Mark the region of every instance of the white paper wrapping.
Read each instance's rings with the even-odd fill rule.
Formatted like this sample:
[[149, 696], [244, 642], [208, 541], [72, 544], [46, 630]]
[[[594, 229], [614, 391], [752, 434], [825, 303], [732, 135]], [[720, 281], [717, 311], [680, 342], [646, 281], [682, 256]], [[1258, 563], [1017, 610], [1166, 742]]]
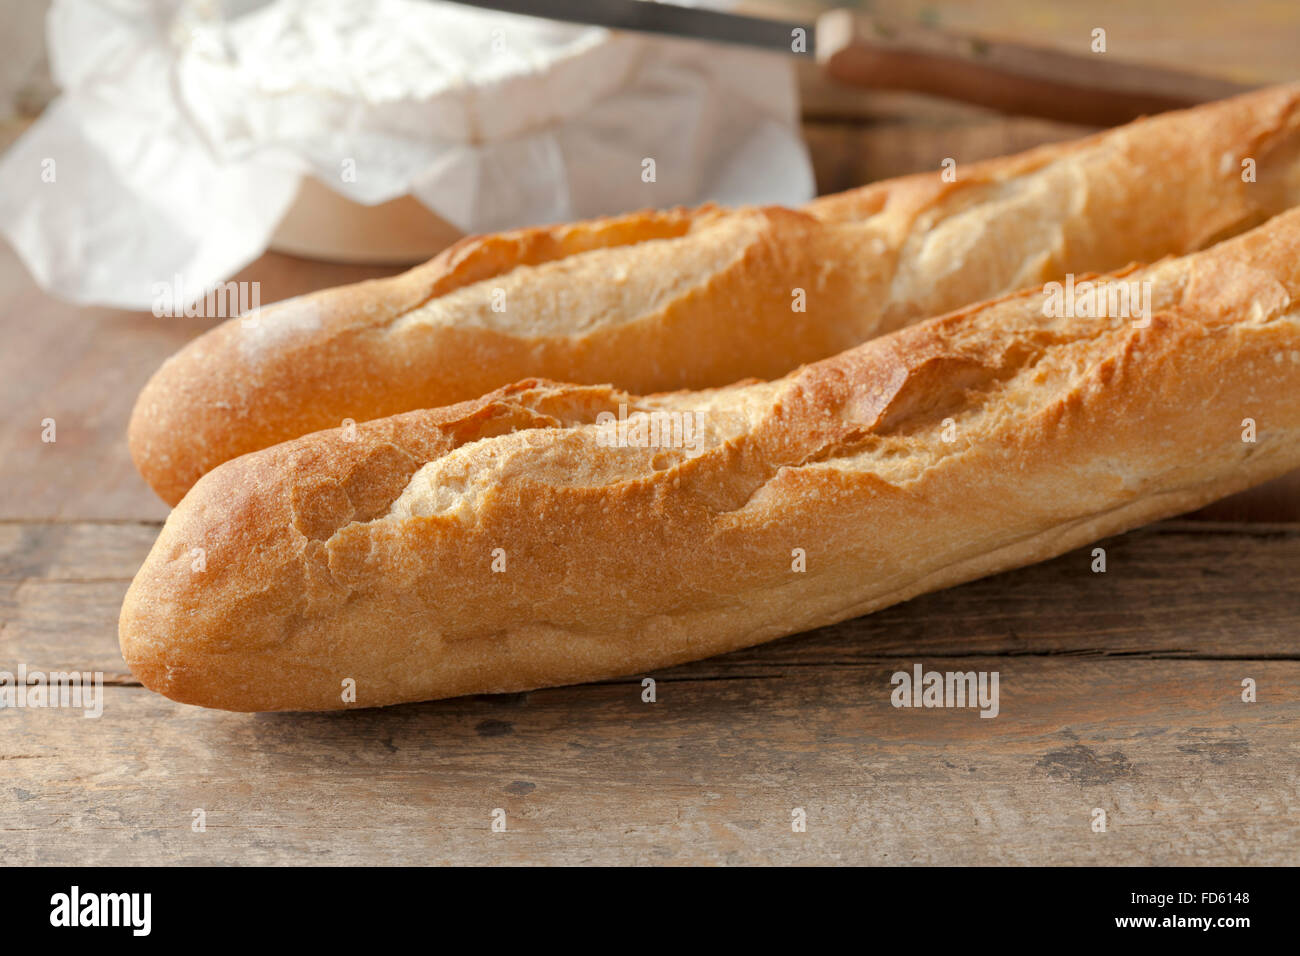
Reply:
[[[148, 308], [155, 284], [179, 276], [197, 295], [260, 255], [307, 174], [360, 204], [375, 204], [409, 193], [466, 233], [582, 218], [639, 208], [701, 202], [797, 204], [813, 195], [811, 167], [799, 134], [797, 93], [792, 67], [781, 54], [609, 31], [418, 0], [296, 0], [220, 5], [189, 0], [57, 0], [47, 21], [51, 68], [63, 93], [0, 162], [0, 225], [42, 287], [74, 301]], [[642, 176], [646, 158], [654, 159], [654, 182]]]

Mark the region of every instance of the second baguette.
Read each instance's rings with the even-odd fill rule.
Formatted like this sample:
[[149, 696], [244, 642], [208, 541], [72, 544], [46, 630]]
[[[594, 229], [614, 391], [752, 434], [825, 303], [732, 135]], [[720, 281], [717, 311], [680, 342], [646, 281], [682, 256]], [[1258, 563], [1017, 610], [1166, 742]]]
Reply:
[[888, 181], [795, 209], [772, 208], [675, 210], [467, 239], [426, 265], [396, 278], [332, 290], [268, 306], [250, 321], [232, 320], [202, 336], [165, 363], [144, 388], [132, 416], [128, 442], [144, 479], [169, 503], [176, 503], [201, 475], [228, 459], [316, 430], [464, 400], [530, 375], [583, 383], [609, 382], [635, 392], [720, 386], [748, 377], [771, 378], [925, 317], [1072, 273], [1098, 272], [1195, 250], [1253, 226], [1300, 200], [1300, 86], [1287, 86], [1149, 119], [1076, 142], [1041, 147], [1022, 155], [957, 167], [952, 183], [937, 172]]

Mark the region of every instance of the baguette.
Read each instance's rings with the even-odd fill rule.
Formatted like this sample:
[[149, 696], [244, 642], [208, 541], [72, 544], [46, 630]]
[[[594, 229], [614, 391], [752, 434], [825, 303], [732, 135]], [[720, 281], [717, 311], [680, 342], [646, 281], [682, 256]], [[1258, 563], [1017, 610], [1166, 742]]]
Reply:
[[143, 684], [178, 701], [234, 710], [323, 710], [533, 688], [651, 671], [860, 615], [931, 590], [1040, 560], [1265, 481], [1300, 464], [1300, 209], [1211, 249], [1097, 281], [1101, 301], [1122, 288], [1147, 290], [1145, 319], [1054, 317], [1044, 289], [1028, 290], [912, 326], [772, 381], [638, 398], [608, 387], [527, 380], [473, 401], [314, 434], [227, 462], [203, 477], [174, 511], [126, 596], [120, 620], [121, 652]]
[[[923, 318], [1072, 273], [1099, 272], [1195, 250], [1251, 227], [1300, 201], [1300, 86], [1288, 86], [1146, 120], [1085, 139], [956, 169], [955, 183], [936, 172], [900, 178], [814, 202], [805, 208], [679, 209], [467, 239], [423, 266], [397, 277], [308, 295], [264, 308], [249, 321], [234, 319], [200, 337], [165, 363], [142, 391], [130, 422], [129, 448], [140, 472], [161, 497], [174, 505], [201, 475], [226, 460], [316, 430], [469, 399], [525, 377], [540, 376], [579, 383], [609, 383], [636, 392], [722, 386], [746, 377], [772, 378]], [[1255, 182], [1243, 182], [1242, 160], [1253, 160]]]

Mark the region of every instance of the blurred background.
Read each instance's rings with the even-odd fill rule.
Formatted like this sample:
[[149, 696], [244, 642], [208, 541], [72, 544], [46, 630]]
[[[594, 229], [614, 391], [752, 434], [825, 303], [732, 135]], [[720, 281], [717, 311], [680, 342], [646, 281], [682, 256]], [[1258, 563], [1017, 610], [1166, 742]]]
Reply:
[[[863, 90], [831, 80], [812, 58], [543, 20], [418, 0], [27, 0], [0, 11], [0, 150], [37, 126], [0, 172], [0, 225], [44, 289], [77, 302], [138, 307], [146, 305], [145, 279], [181, 272], [197, 292], [249, 263], [267, 248], [335, 262], [399, 264], [421, 261], [463, 234], [685, 203], [797, 203], [811, 196], [934, 166], [949, 155], [966, 162], [1085, 132], [1078, 124], [1008, 115], [920, 94]], [[1252, 84], [1288, 79], [1300, 25], [1300, 4], [1263, 0], [1226, 7], [1212, 0], [1049, 2], [1038, 0], [860, 0], [836, 5], [880, 20], [1084, 53], [1098, 27], [1106, 30], [1106, 61], [1150, 63]], [[809, 0], [691, 0], [691, 5], [810, 23], [833, 5]], [[67, 170], [60, 190], [27, 190], [18, 171], [53, 158]], [[654, 156], [661, 169], [650, 181], [626, 174], [644, 156]]]

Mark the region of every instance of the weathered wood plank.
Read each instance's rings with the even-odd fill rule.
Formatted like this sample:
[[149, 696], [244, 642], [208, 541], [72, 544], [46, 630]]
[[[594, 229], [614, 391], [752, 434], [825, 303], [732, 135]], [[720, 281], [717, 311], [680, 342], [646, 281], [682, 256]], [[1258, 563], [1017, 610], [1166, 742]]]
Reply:
[[832, 120], [805, 121], [803, 135], [809, 146], [819, 194], [835, 193], [878, 180], [925, 171], [939, 172], [944, 159], [951, 158], [960, 166], [993, 157], [1019, 152], [1041, 144], [1076, 138], [1091, 132], [1091, 128], [1020, 117], [974, 116], [963, 126], [934, 125], [912, 122], [884, 123], [865, 127], [855, 123]]
[[[6, 428], [0, 432], [0, 518], [103, 519], [163, 519], [168, 510], [136, 474], [124, 440], [130, 412], [140, 388], [165, 358], [215, 323], [216, 319], [158, 318], [150, 314], [73, 306], [40, 292], [10, 247], [0, 245], [0, 335], [6, 346], [0, 353], [0, 400], [6, 410]], [[269, 252], [232, 279], [260, 283], [260, 299], [267, 303], [309, 291], [390, 273], [398, 269], [318, 263]], [[42, 422], [49, 417], [57, 422], [56, 443], [42, 442]]]
[[[922, 597], [866, 617], [689, 666], [685, 672], [699, 676], [771, 673], [794, 667], [832, 669], [843, 664], [901, 655], [1144, 655], [1223, 658], [1300, 659], [1300, 525], [1221, 525], [1183, 521], [1168, 522], [1105, 541], [1107, 572], [1092, 573], [1092, 548], [1078, 550], [1052, 561]], [[32, 668], [102, 671], [110, 681], [130, 681], [116, 647], [117, 615], [129, 581], [147, 553], [158, 528], [150, 524], [0, 523], [0, 664], [23, 662]]]
[[[636, 681], [328, 715], [234, 715], [177, 705], [137, 688], [109, 687], [103, 717], [93, 721], [67, 711], [0, 711], [0, 851], [10, 863], [830, 863], [1293, 863], [1300, 858], [1297, 793], [1300, 782], [1300, 662], [925, 658], [927, 668], [1000, 671], [1001, 715], [983, 720], [972, 710], [902, 710], [890, 706], [890, 676], [900, 661], [866, 661], [815, 672], [794, 668], [753, 680], [660, 680], [657, 703], [642, 703]], [[1259, 703], [1238, 700], [1243, 677], [1259, 681]], [[808, 812], [807, 833], [790, 831], [795, 806]], [[1107, 812], [1108, 833], [1090, 830], [1095, 807]], [[507, 832], [490, 832], [491, 813], [506, 810]], [[193, 809], [206, 810], [206, 833], [191, 832]]]
[[[1298, 656], [1294, 578], [1300, 528], [1240, 528], [1174, 521], [1108, 541], [1108, 573], [1092, 575], [1087, 551], [911, 602], [868, 618], [657, 675], [659, 702], [642, 704], [638, 679], [503, 697], [474, 698], [339, 715], [233, 715], [182, 707], [132, 686], [106, 688], [104, 717], [92, 721], [68, 711], [0, 710], [0, 853], [21, 862], [563, 862], [1187, 863], [1292, 862], [1298, 857], [1296, 814], [1300, 665], [1293, 660], [1155, 660], [1150, 654]], [[114, 637], [117, 602], [155, 530], [146, 524], [3, 526], [0, 577], [5, 587], [5, 661], [80, 663], [121, 675]], [[984, 721], [973, 712], [891, 708], [889, 674], [915, 663], [937, 670], [998, 670], [1002, 714]], [[789, 832], [789, 812], [799, 805], [810, 814], [807, 834]], [[1240, 703], [1240, 683], [1247, 676], [1259, 682], [1259, 704]], [[489, 816], [497, 806], [508, 812], [508, 833], [490, 833]], [[1096, 806], [1108, 812], [1110, 833], [1089, 828]], [[207, 833], [189, 830], [195, 807], [207, 810]], [[1062, 654], [1126, 654], [1123, 658], [1066, 657]], [[87, 578], [98, 567], [123, 577]]]
[[13, 671], [20, 662], [30, 669], [103, 672], [106, 680], [134, 682], [120, 654], [117, 644], [117, 619], [129, 581], [49, 582], [34, 580], [19, 583], [5, 581], [0, 584], [0, 668]]
[[139, 567], [162, 527], [162, 521], [135, 521], [49, 522], [16, 520], [0, 521], [0, 581], [26, 581], [32, 579], [51, 581], [129, 581]]

